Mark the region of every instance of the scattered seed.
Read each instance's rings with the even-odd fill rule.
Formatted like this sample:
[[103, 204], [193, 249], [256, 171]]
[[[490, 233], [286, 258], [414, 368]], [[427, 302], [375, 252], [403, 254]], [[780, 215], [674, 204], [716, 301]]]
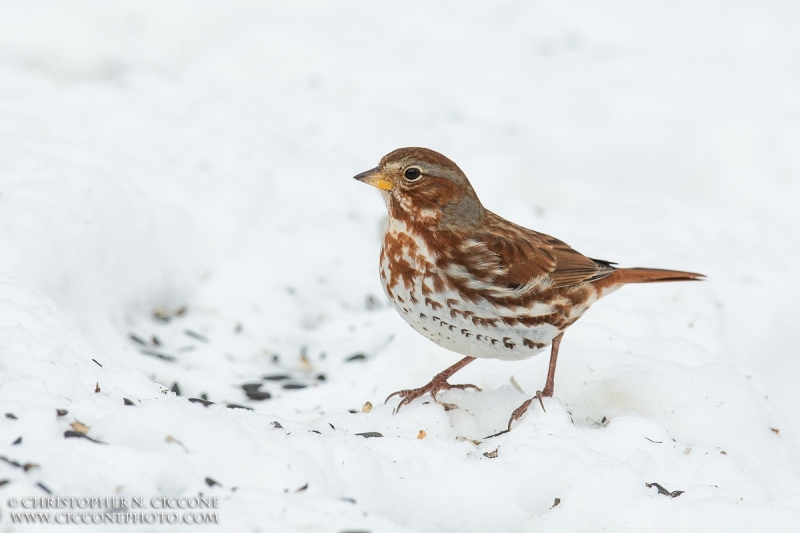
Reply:
[[159, 358], [160, 359], [167, 361], [175, 361], [175, 357], [173, 356], [163, 354], [149, 350], [140, 350], [141, 353], [147, 355]]
[[671, 492], [658, 483], [645, 483], [646, 487], [649, 488], [653, 487], [657, 488], [659, 494], [660, 494], [674, 498], [684, 493], [686, 491], [676, 490]]
[[554, 502], [550, 509], [552, 509], [559, 505], [561, 503], [561, 499], [557, 497], [554, 500]]
[[459, 406], [455, 404], [443, 402], [439, 402], [443, 407], [445, 411], [449, 411], [459, 409]]
[[221, 486], [222, 485], [210, 477], [206, 477], [205, 479], [205, 483], [210, 487], [217, 485]]
[[262, 401], [271, 398], [271, 394], [266, 391], [261, 391], [257, 389], [245, 389], [245, 393], [248, 398], [252, 400], [258, 401]]
[[83, 438], [99, 444], [107, 444], [97, 440], [77, 431], [69, 430], [64, 432], [64, 438]]
[[11, 481], [7, 479], [2, 479], [4, 480], [0, 480], [0, 487], [1, 487], [5, 485]]
[[366, 310], [371, 311], [380, 308], [380, 304], [378, 300], [371, 294], [366, 296], [365, 302], [365, 306]]
[[301, 369], [304, 371], [310, 371], [314, 368], [312, 364], [307, 355], [307, 347], [302, 347], [300, 357]]
[[361, 436], [365, 438], [382, 437], [384, 436], [381, 433], [377, 432], [366, 432], [362, 433], [358, 433], [355, 435], [360, 436]]
[[161, 343], [159, 339], [156, 335], [152, 335], [151, 338], [151, 343], [156, 346], [161, 346]]
[[420, 430], [416, 438], [420, 440], [423, 439], [427, 436], [427, 434], [424, 430]]
[[253, 408], [237, 404], [231, 403], [226, 405], [227, 408], [236, 409], [242, 409], [249, 410], [253, 411]]
[[320, 381], [325, 381], [326, 379], [326, 375], [324, 374], [318, 374], [316, 377], [317, 380]]
[[316, 434], [320, 434], [321, 436], [321, 432], [317, 430], [315, 430], [311, 429], [313, 430], [308, 430], [308, 431]]
[[99, 363], [96, 359], [92, 359], [92, 361], [96, 363], [96, 364], [102, 368], [102, 364]]
[[62, 417], [68, 414], [68, 411], [64, 409], [56, 409], [57, 417]]
[[100, 382], [96, 383], [96, 386], [94, 390], [95, 393], [100, 393], [101, 391], [100, 386], [99, 388], [99, 383]]
[[188, 312], [188, 307], [184, 305], [178, 308], [174, 311], [174, 316], [179, 317], [183, 316], [184, 315]]
[[692, 448], [690, 447], [686, 447], [683, 453], [688, 455], [691, 452]]
[[482, 453], [484, 454], [482, 455], [488, 458], [496, 458], [498, 457], [499, 447], [494, 450], [489, 452]]
[[777, 435], [780, 433], [780, 430], [776, 428], [770, 427], [770, 430]]
[[647, 440], [653, 443], [659, 443], [659, 444], [663, 442], [661, 441], [655, 441], [647, 437], [643, 437]]
[[175, 396], [181, 396], [181, 390], [179, 385], [177, 381], [172, 384], [171, 391], [177, 395]]
[[165, 442], [170, 443], [175, 443], [179, 445], [188, 453], [188, 449], [186, 447], [182, 442], [177, 439], [176, 439], [170, 435], [165, 436]]
[[184, 331], [185, 335], [186, 335], [197, 340], [205, 343], [209, 343], [209, 339], [206, 337], [198, 333], [188, 329]]
[[279, 381], [291, 379], [291, 376], [286, 374], [274, 374], [272, 375], [266, 375], [262, 377], [263, 380], [272, 381]]
[[52, 494], [52, 491], [46, 486], [43, 483], [39, 482], [36, 485], [44, 491], [49, 494]]
[[356, 504], [356, 500], [352, 498], [344, 497], [340, 498], [338, 498], [342, 501], [354, 504]]
[[345, 362], [349, 362], [353, 361], [364, 360], [366, 359], [366, 355], [363, 353], [357, 353], [355, 354], [350, 356], [345, 359]]
[[464, 441], [469, 442], [476, 446], [480, 445], [481, 441], [470, 439], [464, 436], [457, 436], [456, 439], [458, 441]]
[[334, 430], [336, 429], [333, 424], [329, 422], [330, 423], [328, 423], [330, 427]]
[[283, 429], [283, 427], [278, 421], [274, 421], [270, 424], [276, 429]]
[[30, 471], [28, 470], [39, 468], [39, 465], [34, 463], [25, 463], [22, 467], [25, 472]]
[[306, 384], [298, 383], [287, 383], [282, 386], [283, 389], [288, 390], [297, 390], [306, 388], [307, 386]]
[[134, 402], [127, 398], [123, 398], [124, 405], [127, 406], [135, 406]]
[[22, 443], [22, 437], [20, 436], [11, 444], [14, 445], [18, 445]]
[[307, 482], [306, 484], [299, 488], [294, 491], [297, 492], [301, 492], [306, 491], [309, 485]]
[[200, 398], [190, 398], [187, 400], [193, 403], [199, 403], [203, 405], [205, 407], [207, 407], [214, 404], [214, 402]]
[[352, 414], [355, 414], [359, 412], [360, 411], [358, 411], [354, 409], [348, 409], [348, 412]]
[[0, 460], [1, 460], [12, 466], [17, 468], [21, 468], [22, 466], [19, 462], [12, 460], [9, 459], [3, 456], [0, 456]]
[[516, 391], [522, 393], [520, 394], [525, 394], [524, 390], [520, 386], [515, 379], [513, 375], [509, 378], [509, 381], [512, 386]]
[[81, 422], [76, 420], [70, 424], [73, 430], [84, 435], [86, 435], [90, 429], [90, 427], [86, 425]]
[[372, 402], [367, 401], [362, 408], [362, 412], [364, 413], [368, 413], [372, 410], [373, 406], [371, 403]]
[[143, 346], [147, 346], [147, 343], [140, 337], [132, 333], [129, 333], [128, 337], [133, 341]]
[[720, 454], [725, 455], [727, 455], [727, 452], [723, 450], [720, 452]]
[[8, 412], [9, 413], [5, 413], [5, 417], [9, 419], [16, 420], [18, 419], [17, 416], [12, 413]]
[[170, 321], [171, 317], [168, 308], [160, 307], [153, 310], [152, 315], [154, 320], [166, 323]]

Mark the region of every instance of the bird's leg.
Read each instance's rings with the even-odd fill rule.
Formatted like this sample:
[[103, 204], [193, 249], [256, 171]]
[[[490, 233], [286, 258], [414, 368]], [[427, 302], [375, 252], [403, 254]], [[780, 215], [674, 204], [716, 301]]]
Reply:
[[537, 391], [537, 397], [542, 405], [543, 409], [542, 397], [552, 397], [554, 390], [554, 379], [559, 349], [561, 341], [563, 337], [563, 332], [553, 339], [551, 349], [551, 353], [547, 378], [544, 390], [540, 391]]
[[[535, 397], [539, 400], [542, 409], [546, 412], [543, 402], [543, 397], [552, 397], [554, 389], [554, 379], [557, 360], [560, 343], [563, 337], [563, 332], [553, 339], [551, 347], [551, 353], [547, 378], [544, 390], [538, 390]], [[532, 398], [527, 400], [517, 408], [513, 412], [509, 420], [507, 429], [489, 437], [494, 437], [509, 432], [513, 422], [518, 420], [525, 414], [533, 400]]]
[[472, 388], [478, 391], [482, 390], [478, 387], [471, 384], [459, 384], [453, 385], [446, 382], [452, 375], [465, 366], [475, 360], [475, 357], [465, 357], [455, 364], [436, 375], [428, 384], [420, 388], [403, 390], [397, 391], [388, 396], [385, 403], [395, 396], [401, 396], [402, 400], [397, 407], [394, 412], [398, 412], [400, 408], [429, 392], [435, 401], [436, 399], [436, 394], [443, 390]]

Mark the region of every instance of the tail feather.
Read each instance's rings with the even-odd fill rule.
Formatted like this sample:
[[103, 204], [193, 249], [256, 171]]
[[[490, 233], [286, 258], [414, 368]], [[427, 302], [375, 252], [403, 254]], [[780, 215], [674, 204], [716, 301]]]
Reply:
[[701, 280], [705, 279], [705, 275], [697, 273], [662, 269], [646, 268], [621, 268], [614, 271], [607, 279], [613, 284], [643, 283], [660, 282], [685, 281]]

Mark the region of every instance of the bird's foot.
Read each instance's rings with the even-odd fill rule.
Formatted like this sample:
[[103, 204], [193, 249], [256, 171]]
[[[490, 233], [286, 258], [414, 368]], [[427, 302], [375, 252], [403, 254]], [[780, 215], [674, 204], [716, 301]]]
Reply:
[[394, 396], [399, 396], [403, 398], [393, 412], [397, 413], [403, 406], [408, 404], [427, 393], [430, 393], [433, 399], [438, 402], [436, 395], [443, 390], [458, 389], [464, 390], [470, 388], [481, 392], [480, 388], [472, 384], [451, 384], [446, 381], [448, 376], [442, 373], [436, 375], [428, 384], [422, 387], [414, 389], [399, 390], [389, 395], [386, 399], [385, 404]]
[[[525, 414], [532, 402], [533, 398], [527, 400], [513, 411], [508, 423], [507, 429], [486, 437], [485, 438], [491, 438], [510, 432], [512, 427], [513, 422], [517, 421]], [[544, 412], [546, 412], [543, 401], [543, 397], [551, 397], [553, 393], [546, 386], [545, 391], [537, 391], [535, 397], [539, 402]]]

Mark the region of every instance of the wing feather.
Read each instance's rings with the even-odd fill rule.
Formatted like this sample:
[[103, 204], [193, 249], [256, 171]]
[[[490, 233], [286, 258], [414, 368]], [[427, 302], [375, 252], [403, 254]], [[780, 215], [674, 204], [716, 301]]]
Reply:
[[[527, 229], [507, 221], [487, 211], [486, 231], [476, 236], [475, 240], [485, 245], [484, 258], [489, 254], [496, 259], [495, 268], [500, 267], [505, 271], [505, 281], [508, 288], [516, 287], [519, 291], [522, 287], [545, 286], [552, 288], [563, 288], [597, 280], [611, 275], [615, 270], [612, 263], [600, 260], [595, 260], [581, 254], [565, 243], [548, 235]], [[497, 278], [495, 282], [504, 281]]]

